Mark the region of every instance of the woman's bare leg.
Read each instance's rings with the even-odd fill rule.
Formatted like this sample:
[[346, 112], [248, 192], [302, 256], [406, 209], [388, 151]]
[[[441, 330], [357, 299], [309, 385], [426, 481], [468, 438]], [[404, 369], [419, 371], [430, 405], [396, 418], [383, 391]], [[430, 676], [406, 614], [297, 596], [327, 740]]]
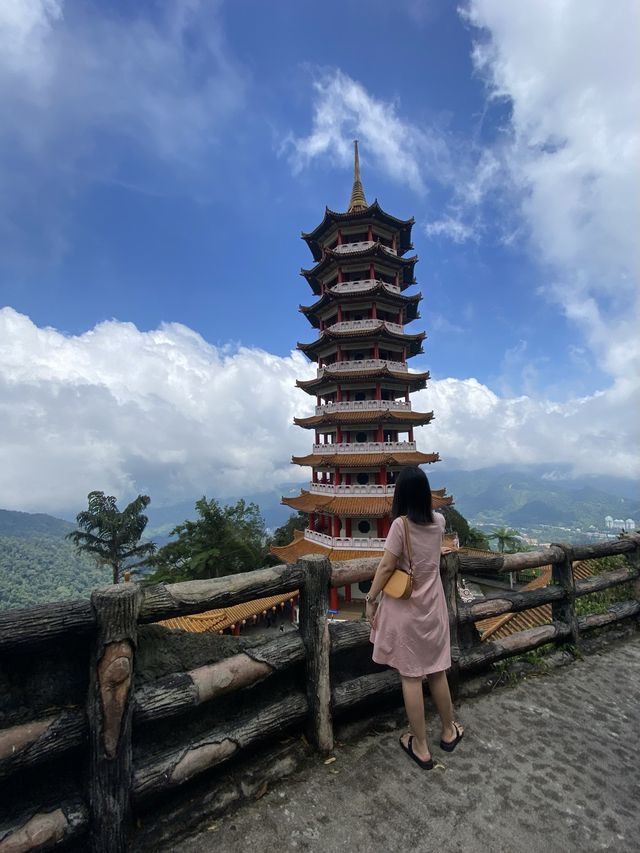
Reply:
[[413, 752], [422, 760], [426, 761], [431, 757], [427, 742], [424, 703], [422, 688], [422, 679], [418, 677], [414, 678], [401, 676], [402, 688], [405, 707], [409, 723], [410, 733], [402, 736], [403, 743], [408, 744], [408, 739], [412, 734], [414, 739], [412, 744]]
[[[429, 674], [427, 677], [431, 695], [442, 723], [442, 739], [445, 741], [454, 741], [457, 735], [454, 725], [454, 711], [445, 670], [440, 672]], [[463, 726], [458, 723], [459, 730], [463, 730]]]

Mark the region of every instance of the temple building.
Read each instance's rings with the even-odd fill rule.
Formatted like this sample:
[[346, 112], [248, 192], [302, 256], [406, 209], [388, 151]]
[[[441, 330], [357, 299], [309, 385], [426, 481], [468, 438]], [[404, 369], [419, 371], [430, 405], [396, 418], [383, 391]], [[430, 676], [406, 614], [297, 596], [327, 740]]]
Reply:
[[[415, 220], [400, 220], [385, 212], [376, 201], [368, 205], [360, 178], [358, 147], [356, 141], [353, 188], [347, 212], [339, 213], [326, 209], [322, 222], [311, 232], [302, 234], [316, 265], [301, 271], [315, 298], [312, 304], [299, 307], [318, 335], [311, 343], [298, 343], [298, 349], [318, 365], [316, 378], [296, 383], [304, 392], [315, 397], [315, 415], [293, 419], [297, 425], [313, 433], [311, 453], [291, 458], [294, 464], [311, 468], [311, 482], [295, 497], [284, 497], [282, 503], [308, 514], [308, 526], [288, 545], [271, 549], [279, 558], [290, 563], [307, 553], [326, 553], [331, 560], [380, 555], [389, 529], [395, 479], [403, 466], [437, 462], [439, 454], [418, 452], [413, 429], [429, 423], [434, 413], [413, 411], [409, 394], [425, 387], [430, 373], [409, 372], [408, 359], [423, 352], [424, 332], [406, 332], [404, 326], [419, 318], [420, 293], [406, 293], [416, 283], [413, 271], [418, 258], [412, 254], [411, 230]], [[433, 492], [434, 509], [453, 503], [443, 490]]]

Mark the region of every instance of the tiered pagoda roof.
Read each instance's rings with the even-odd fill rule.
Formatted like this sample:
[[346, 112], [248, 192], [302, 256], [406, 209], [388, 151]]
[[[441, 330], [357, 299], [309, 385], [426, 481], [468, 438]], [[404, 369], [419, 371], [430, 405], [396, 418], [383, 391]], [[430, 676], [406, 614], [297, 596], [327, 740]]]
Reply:
[[[382, 518], [390, 513], [394, 495], [367, 495], [351, 497], [313, 493], [302, 489], [300, 495], [295, 497], [282, 499], [282, 503], [302, 512], [314, 512], [341, 516]], [[452, 502], [451, 498], [445, 495], [445, 489], [432, 490], [433, 509], [448, 505]]]
[[363, 285], [356, 290], [339, 292], [332, 288], [326, 291], [316, 302], [309, 306], [299, 305], [299, 311], [305, 315], [313, 327], [319, 328], [320, 322], [317, 313], [334, 302], [336, 296], [340, 296], [341, 300], [346, 303], [352, 302], [361, 302], [364, 297], [382, 296], [395, 306], [401, 307], [405, 311], [406, 323], [419, 318], [418, 305], [423, 295], [419, 293], [407, 296], [392, 289], [392, 285], [380, 280], [372, 280], [367, 286]]
[[354, 425], [372, 423], [407, 423], [417, 426], [429, 423], [434, 417], [433, 412], [425, 413], [387, 409], [375, 409], [371, 410], [338, 412], [329, 412], [307, 417], [300, 418], [294, 417], [294, 424], [306, 428], [315, 428], [322, 425]]
[[321, 295], [321, 274], [332, 268], [338, 262], [348, 265], [357, 260], [365, 260], [369, 261], [382, 260], [384, 264], [389, 266], [400, 273], [399, 287], [403, 290], [415, 283], [414, 272], [414, 267], [418, 260], [417, 256], [406, 258], [400, 256], [379, 242], [372, 242], [372, 244], [358, 250], [341, 251], [330, 249], [326, 249], [320, 261], [313, 267], [309, 269], [302, 268], [300, 274], [306, 278], [314, 293]]
[[[420, 293], [408, 295], [403, 292], [415, 282], [414, 271], [417, 256], [404, 256], [411, 248], [412, 219], [400, 220], [384, 212], [377, 202], [368, 205], [360, 176], [358, 147], [356, 142], [353, 185], [347, 213], [337, 213], [327, 208], [322, 223], [313, 231], [302, 235], [312, 252], [315, 266], [301, 271], [317, 298], [311, 305], [301, 305], [299, 309], [319, 332], [313, 342], [296, 345], [310, 360], [319, 362], [316, 378], [297, 381], [297, 386], [316, 398], [315, 415], [293, 418], [296, 425], [316, 432], [312, 453], [292, 458], [292, 463], [312, 468], [312, 483], [294, 497], [284, 497], [281, 503], [309, 515], [309, 527], [288, 546], [272, 549], [281, 559], [294, 560], [305, 553], [324, 553], [335, 559], [381, 554], [388, 531], [396, 479], [404, 467], [438, 462], [438, 454], [417, 451], [413, 429], [431, 422], [434, 413], [412, 411], [408, 395], [425, 387], [429, 372], [410, 372], [406, 361], [421, 352], [426, 333], [407, 333], [404, 326], [419, 317]], [[432, 492], [434, 509], [451, 504], [453, 499], [442, 490]]]
[[394, 331], [386, 321], [380, 320], [374, 325], [362, 328], [347, 328], [337, 329], [330, 327], [323, 330], [315, 341], [307, 344], [298, 342], [297, 347], [314, 361], [318, 356], [318, 350], [323, 348], [328, 341], [336, 340], [369, 339], [380, 341], [386, 340], [400, 342], [407, 344], [409, 348], [408, 356], [422, 353], [421, 345], [426, 336], [425, 332], [410, 334]]
[[420, 373], [396, 371], [386, 366], [370, 369], [360, 369], [355, 366], [353, 370], [345, 369], [344, 361], [341, 368], [337, 368], [330, 365], [323, 367], [319, 376], [309, 380], [297, 380], [296, 385], [310, 394], [316, 394], [321, 386], [327, 385], [329, 381], [340, 382], [345, 381], [386, 379], [398, 381], [408, 385], [411, 391], [420, 390], [425, 387], [430, 375], [429, 371]]
[[[302, 466], [321, 467], [332, 467], [336, 466], [342, 469], [360, 468], [368, 466], [374, 467], [384, 465], [388, 467], [406, 465], [419, 465], [439, 462], [439, 453], [423, 453], [418, 451], [398, 453], [363, 453], [359, 452], [349, 453], [344, 452], [336, 453], [335, 448], [325, 453], [314, 453], [303, 456], [292, 456], [292, 463]], [[331, 444], [326, 446], [331, 449]]]

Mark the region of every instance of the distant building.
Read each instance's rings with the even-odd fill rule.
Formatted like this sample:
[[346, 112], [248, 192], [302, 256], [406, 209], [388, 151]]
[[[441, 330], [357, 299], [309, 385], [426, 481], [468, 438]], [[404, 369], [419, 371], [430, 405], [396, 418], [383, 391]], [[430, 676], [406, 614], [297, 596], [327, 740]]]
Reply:
[[630, 518], [629, 518], [625, 520], [624, 525], [624, 529], [629, 532], [635, 530], [636, 528], [636, 524], [634, 520]]
[[613, 528], [614, 524], [614, 521], [612, 516], [608, 515], [605, 518], [605, 526], [608, 530], [609, 529]]

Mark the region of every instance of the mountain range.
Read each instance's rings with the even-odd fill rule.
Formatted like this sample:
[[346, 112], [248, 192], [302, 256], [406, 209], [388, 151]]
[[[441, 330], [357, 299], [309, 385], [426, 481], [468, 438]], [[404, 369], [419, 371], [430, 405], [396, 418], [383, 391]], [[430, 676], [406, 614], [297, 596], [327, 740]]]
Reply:
[[[427, 471], [433, 488], [446, 487], [447, 493], [454, 496], [456, 509], [475, 527], [510, 526], [524, 532], [535, 530], [537, 526], [605, 531], [605, 516], [624, 519], [633, 518], [637, 527], [640, 523], [640, 495], [637, 483], [619, 478], [570, 477], [567, 471], [536, 466], [521, 467], [499, 466], [473, 471], [438, 464]], [[109, 572], [88, 557], [77, 554], [72, 543], [64, 537], [76, 527], [71, 521], [40, 513], [36, 514], [0, 509], [0, 608], [21, 606], [88, 595], [93, 587], [110, 582]], [[185, 520], [196, 518], [195, 498], [177, 504], [147, 507], [149, 522], [144, 536], [162, 546], [168, 540], [173, 528]], [[299, 488], [288, 484], [284, 488], [242, 497], [259, 505], [268, 528], [272, 530], [286, 521], [291, 511], [279, 503], [282, 494], [296, 494]], [[221, 500], [226, 503], [235, 503], [236, 497]]]

